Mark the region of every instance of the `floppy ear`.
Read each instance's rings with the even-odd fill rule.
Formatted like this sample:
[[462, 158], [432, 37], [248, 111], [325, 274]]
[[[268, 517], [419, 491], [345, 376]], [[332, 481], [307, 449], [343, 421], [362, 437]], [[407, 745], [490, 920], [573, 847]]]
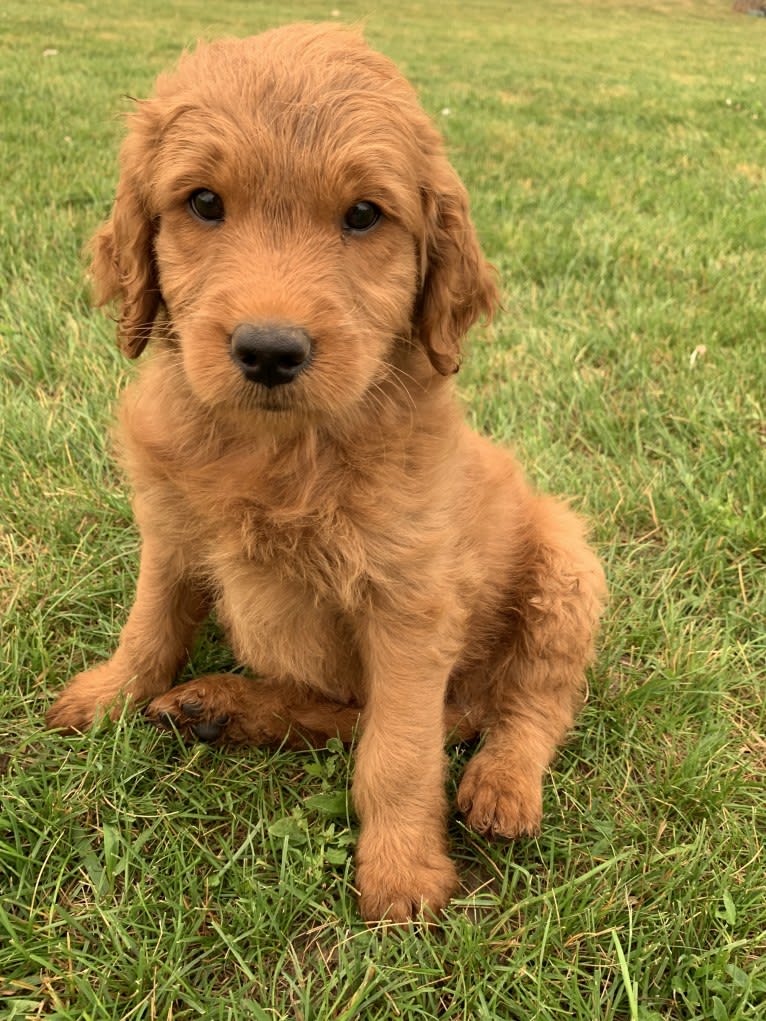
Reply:
[[467, 192], [454, 171], [447, 165], [433, 186], [424, 189], [425, 237], [421, 255], [421, 274], [422, 286], [419, 304], [419, 336], [431, 363], [443, 376], [459, 371], [461, 340], [468, 330], [482, 315], [491, 320], [499, 300], [495, 271], [485, 260], [480, 249], [475, 229], [470, 217]]
[[118, 298], [121, 303], [117, 334], [120, 347], [129, 358], [137, 358], [148, 342], [161, 299], [154, 260], [153, 242], [155, 227], [142, 195], [141, 175], [148, 172], [149, 155], [141, 152], [140, 138], [138, 134], [127, 137], [121, 152], [121, 175], [111, 216], [104, 226], [97, 231], [91, 243], [91, 274], [94, 285], [95, 304], [99, 306]]

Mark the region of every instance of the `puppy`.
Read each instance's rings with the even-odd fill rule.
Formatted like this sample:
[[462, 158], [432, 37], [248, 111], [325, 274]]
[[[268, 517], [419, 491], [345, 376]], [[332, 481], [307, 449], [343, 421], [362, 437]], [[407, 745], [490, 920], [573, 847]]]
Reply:
[[[452, 380], [467, 328], [497, 305], [496, 281], [479, 248], [464, 188], [445, 157], [442, 140], [395, 67], [349, 30], [297, 24], [254, 37], [203, 45], [157, 82], [155, 94], [131, 114], [112, 217], [94, 238], [92, 268], [98, 303], [119, 302], [119, 341], [131, 359], [150, 346], [150, 357], [121, 402], [121, 455], [134, 489], [142, 552], [135, 601], [112, 659], [72, 678], [47, 715], [50, 727], [78, 731], [130, 704], [191, 738], [232, 743], [322, 745], [332, 734], [348, 741], [358, 733], [352, 798], [362, 826], [357, 849], [357, 881], [364, 918], [402, 921], [444, 908], [457, 884], [446, 844], [445, 739], [484, 738], [465, 770], [456, 800], [469, 825], [484, 834], [511, 838], [539, 831], [543, 776], [579, 705], [605, 591], [602, 569], [584, 538], [582, 523], [565, 505], [531, 490], [513, 456], [470, 431], [461, 418]], [[214, 609], [239, 660], [254, 676], [214, 674], [172, 687], [202, 621]]]

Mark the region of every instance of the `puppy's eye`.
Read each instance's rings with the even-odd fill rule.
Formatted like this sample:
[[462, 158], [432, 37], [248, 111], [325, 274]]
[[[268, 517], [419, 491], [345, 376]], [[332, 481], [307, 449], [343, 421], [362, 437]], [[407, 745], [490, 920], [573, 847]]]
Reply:
[[382, 215], [382, 211], [376, 204], [366, 201], [361, 201], [356, 203], [347, 210], [343, 219], [343, 229], [355, 232], [366, 232], [376, 225]]
[[201, 220], [209, 222], [221, 222], [224, 218], [224, 207], [222, 199], [215, 193], [207, 189], [198, 189], [189, 196], [188, 206], [194, 216]]

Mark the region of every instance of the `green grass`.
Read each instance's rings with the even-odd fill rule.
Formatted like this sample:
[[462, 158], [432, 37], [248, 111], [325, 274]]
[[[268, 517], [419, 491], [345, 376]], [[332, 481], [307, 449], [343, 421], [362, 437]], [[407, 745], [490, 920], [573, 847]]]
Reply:
[[[477, 428], [514, 444], [540, 487], [568, 494], [589, 518], [608, 569], [612, 595], [587, 706], [547, 783], [544, 834], [511, 846], [489, 845], [453, 820], [451, 838], [464, 886], [439, 929], [364, 927], [355, 908], [352, 856], [356, 823], [345, 808], [351, 767], [347, 752], [223, 754], [203, 746], [187, 749], [130, 718], [81, 740], [45, 734], [42, 714], [69, 674], [111, 652], [131, 598], [138, 549], [126, 491], [110, 462], [108, 432], [114, 400], [130, 371], [114, 350], [112, 324], [88, 307], [80, 251], [112, 202], [123, 95], [145, 95], [155, 74], [198, 37], [252, 32], [283, 20], [329, 17], [332, 5], [132, 1], [35, 4], [9, 0], [0, 14], [3, 198], [0, 222], [0, 508], [3, 654], [0, 669], [0, 1015], [10, 1018], [105, 1019], [462, 1019], [668, 1021], [756, 1019], [766, 1016], [765, 712], [766, 356], [766, 21], [731, 14], [729, 2], [619, 4], [606, 2], [347, 3], [342, 18], [366, 20], [368, 39], [399, 62], [444, 130], [453, 159], [469, 188], [480, 233], [504, 280], [504, 310], [486, 340], [477, 334], [461, 378], [467, 413]], [[211, 629], [195, 654], [195, 670], [225, 667], [229, 656]], [[456, 751], [449, 778], [453, 796], [466, 750]]]

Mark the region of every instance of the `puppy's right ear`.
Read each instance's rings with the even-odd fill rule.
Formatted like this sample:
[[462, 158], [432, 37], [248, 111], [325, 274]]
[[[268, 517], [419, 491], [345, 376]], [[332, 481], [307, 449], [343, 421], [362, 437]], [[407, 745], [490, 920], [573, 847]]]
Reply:
[[143, 176], [148, 173], [150, 160], [148, 153], [138, 152], [144, 148], [142, 136], [137, 132], [128, 136], [121, 151], [121, 174], [110, 219], [97, 232], [91, 242], [91, 276], [93, 281], [95, 305], [101, 306], [114, 299], [119, 299], [120, 307], [117, 334], [121, 349], [131, 359], [139, 356], [148, 342], [161, 299], [154, 257], [155, 225], [144, 200]]

